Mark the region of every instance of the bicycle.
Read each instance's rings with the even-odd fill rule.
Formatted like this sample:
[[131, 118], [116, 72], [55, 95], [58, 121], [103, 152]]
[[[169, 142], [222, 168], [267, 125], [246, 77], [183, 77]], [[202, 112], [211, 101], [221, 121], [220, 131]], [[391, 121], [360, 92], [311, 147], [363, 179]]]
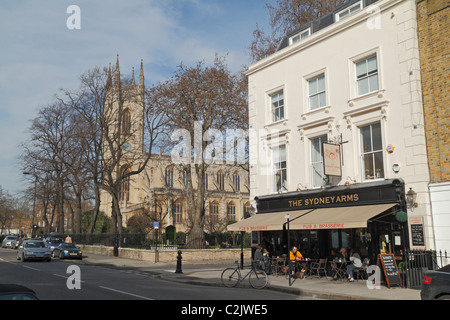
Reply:
[[244, 276], [242, 276], [241, 271], [238, 260], [234, 262], [238, 265], [234, 268], [227, 268], [222, 272], [221, 277], [222, 284], [227, 287], [234, 287], [238, 285], [242, 281], [249, 276], [249, 281], [251, 286], [256, 289], [261, 289], [267, 286], [268, 282], [268, 277], [266, 273], [262, 270], [256, 269], [254, 265], [251, 265], [251, 268], [248, 273]]

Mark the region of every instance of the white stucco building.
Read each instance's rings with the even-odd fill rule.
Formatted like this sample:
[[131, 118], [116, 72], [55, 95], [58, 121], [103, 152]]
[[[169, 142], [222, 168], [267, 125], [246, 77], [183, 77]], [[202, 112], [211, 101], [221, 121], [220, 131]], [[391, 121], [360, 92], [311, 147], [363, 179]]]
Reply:
[[[393, 183], [405, 189], [397, 191], [397, 206], [378, 214], [395, 214], [402, 210], [407, 211], [407, 220], [404, 225], [404, 239], [397, 233], [386, 233], [392, 246], [433, 249], [434, 245], [430, 203], [428, 188], [429, 176], [423, 115], [415, 0], [354, 0], [317, 21], [313, 21], [287, 35], [282, 41], [274, 54], [250, 66], [247, 72], [249, 83], [249, 120], [251, 135], [250, 198], [260, 213], [281, 212], [296, 213], [290, 210], [307, 208], [287, 206], [273, 204], [288, 199], [305, 199], [305, 193], [315, 197], [350, 190], [356, 194], [366, 187]], [[322, 143], [328, 141], [341, 147], [341, 175], [333, 176], [324, 174]], [[362, 234], [374, 241], [369, 228], [356, 231], [338, 231], [349, 237]], [[410, 188], [417, 193], [416, 206], [407, 204], [405, 197]], [[334, 237], [335, 227], [323, 227], [328, 233], [315, 235], [318, 240]], [[374, 202], [352, 203], [352, 205], [369, 205], [383, 202], [381, 194]], [[412, 237], [411, 220], [422, 226]], [[333, 203], [328, 203], [326, 215], [333, 217]], [[338, 245], [336, 241], [321, 249], [327, 250]], [[383, 191], [373, 191], [379, 195]]]

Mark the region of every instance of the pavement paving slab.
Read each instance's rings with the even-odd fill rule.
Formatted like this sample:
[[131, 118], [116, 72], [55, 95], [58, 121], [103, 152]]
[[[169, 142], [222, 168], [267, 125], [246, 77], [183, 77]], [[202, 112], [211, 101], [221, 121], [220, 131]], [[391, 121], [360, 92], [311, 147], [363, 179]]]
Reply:
[[[389, 288], [383, 283], [377, 288], [369, 288], [366, 280], [362, 280], [351, 282], [337, 280], [335, 281], [325, 277], [319, 278], [291, 279], [291, 284], [289, 284], [289, 279], [284, 275], [269, 275], [269, 286], [262, 290], [274, 290], [297, 295], [326, 299], [341, 300], [420, 300], [420, 290], [405, 288], [398, 286], [393, 286]], [[83, 263], [132, 269], [136, 272], [146, 273], [153, 277], [176, 282], [190, 284], [221, 287], [222, 285], [220, 277], [223, 269], [227, 267], [235, 266], [234, 261], [209, 262], [207, 261], [187, 261], [182, 264], [182, 273], [176, 273], [176, 262], [171, 263], [163, 262], [153, 262], [116, 257], [93, 254], [89, 253], [83, 260]], [[245, 280], [238, 286], [243, 286], [250, 287], [249, 282]], [[374, 287], [370, 283], [369, 287]]]

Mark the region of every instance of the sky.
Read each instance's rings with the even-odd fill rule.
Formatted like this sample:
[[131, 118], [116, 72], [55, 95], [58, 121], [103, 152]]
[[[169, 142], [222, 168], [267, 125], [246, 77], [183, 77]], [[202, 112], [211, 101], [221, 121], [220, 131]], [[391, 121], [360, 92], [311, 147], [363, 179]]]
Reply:
[[138, 76], [141, 58], [144, 63], [145, 83], [149, 85], [169, 79], [180, 63], [191, 64], [201, 60], [212, 63], [216, 53], [227, 56], [227, 65], [235, 73], [244, 65], [249, 65], [248, 47], [252, 39], [252, 33], [258, 23], [264, 30], [269, 31], [269, 18], [265, 3], [273, 4], [275, 0], [72, 0], [1, 0], [0, 8], [0, 186], [11, 194], [15, 194], [26, 187], [26, 180], [19, 166], [20, 144], [28, 139], [28, 129], [39, 108], [52, 103], [60, 88], [74, 89], [78, 87], [80, 75], [93, 67], [114, 64], [119, 54], [121, 75], [131, 76], [132, 66]]

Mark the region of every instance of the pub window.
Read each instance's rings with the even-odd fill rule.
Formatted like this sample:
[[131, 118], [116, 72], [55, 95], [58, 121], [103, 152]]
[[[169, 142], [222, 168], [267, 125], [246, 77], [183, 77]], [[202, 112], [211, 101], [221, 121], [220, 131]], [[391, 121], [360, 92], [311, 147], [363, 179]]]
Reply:
[[298, 42], [307, 37], [310, 36], [310, 28], [308, 28], [308, 29], [301, 32], [295, 35], [289, 39], [290, 45], [294, 44], [294, 43]]
[[350, 6], [339, 12], [335, 15], [336, 19], [336, 21], [339, 21], [361, 10], [362, 8], [362, 1], [360, 1]]
[[276, 122], [284, 119], [284, 97], [283, 90], [279, 92], [274, 94], [270, 97], [271, 99], [272, 122]]
[[361, 157], [363, 176], [365, 180], [369, 180], [378, 179], [384, 178], [384, 172], [383, 157], [382, 144], [381, 125], [378, 121], [378, 123], [371, 124], [360, 128], [361, 152]]
[[355, 63], [356, 71], [357, 95], [360, 96], [372, 92], [379, 90], [378, 75], [378, 70], [377, 57], [378, 56], [374, 55], [359, 61]]
[[309, 106], [310, 110], [313, 110], [326, 106], [326, 96], [325, 81], [325, 77], [322, 73], [322, 75], [316, 77], [308, 81], [309, 95]]
[[274, 176], [274, 191], [276, 192], [287, 191], [287, 172], [286, 149], [286, 145], [282, 145], [273, 149]]
[[324, 172], [323, 159], [323, 152], [322, 143], [327, 141], [327, 135], [322, 136], [311, 139], [311, 163], [312, 185], [314, 187], [321, 187], [325, 178]]

